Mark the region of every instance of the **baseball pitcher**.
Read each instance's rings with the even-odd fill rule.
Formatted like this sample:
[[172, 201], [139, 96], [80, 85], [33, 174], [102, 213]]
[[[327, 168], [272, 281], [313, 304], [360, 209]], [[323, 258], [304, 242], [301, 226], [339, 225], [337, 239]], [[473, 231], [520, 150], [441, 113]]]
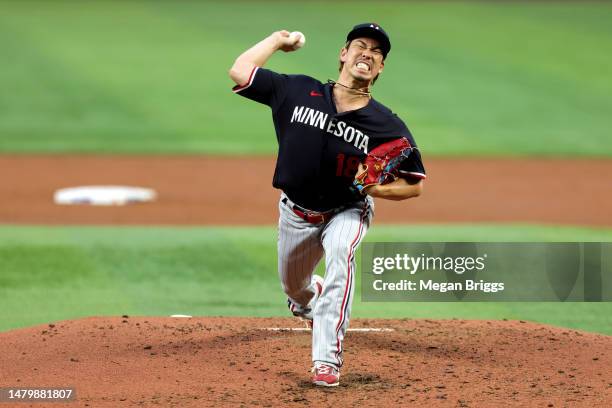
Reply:
[[[343, 340], [349, 324], [355, 284], [355, 254], [374, 217], [373, 197], [394, 200], [403, 200], [420, 195], [426, 174], [414, 139], [403, 121], [390, 110], [371, 96], [371, 88], [382, 72], [391, 47], [389, 36], [377, 23], [357, 24], [349, 33], [339, 55], [339, 75], [337, 80], [324, 83], [305, 75], [285, 75], [263, 68], [272, 54], [280, 50], [290, 52], [299, 49], [305, 40], [303, 34], [278, 30], [238, 56], [229, 73], [236, 85], [233, 90], [236, 94], [270, 106], [279, 148], [272, 186], [281, 190], [279, 203], [278, 272], [291, 313], [308, 321], [312, 329], [313, 384], [324, 386], [338, 386], [343, 359]], [[324, 278], [314, 274], [316, 266], [324, 256], [326, 269]]]

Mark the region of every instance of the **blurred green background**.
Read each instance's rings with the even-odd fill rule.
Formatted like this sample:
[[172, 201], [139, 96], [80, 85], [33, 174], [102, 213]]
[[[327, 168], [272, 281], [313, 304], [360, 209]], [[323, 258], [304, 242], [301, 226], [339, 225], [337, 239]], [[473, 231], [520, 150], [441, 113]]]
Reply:
[[[610, 118], [612, 111], [612, 5], [604, 2], [378, 2], [146, 1], [0, 1], [0, 154], [16, 153], [209, 154], [272, 154], [277, 150], [269, 109], [233, 95], [227, 71], [239, 53], [276, 29], [301, 30], [307, 37], [307, 45], [299, 52], [274, 56], [267, 66], [280, 72], [309, 74], [323, 81], [337, 77], [337, 54], [350, 27], [358, 22], [377, 21], [388, 31], [394, 44], [384, 72], [374, 89], [374, 96], [401, 116], [413, 132], [425, 156], [520, 156], [611, 157]], [[166, 315], [170, 314], [288, 316], [276, 272], [276, 228], [69, 227], [51, 227], [0, 225], [0, 330], [89, 315]], [[354, 310], [355, 317], [394, 317], [524, 319], [612, 334], [612, 303], [362, 303], [356, 296]], [[582, 241], [612, 241], [612, 230], [528, 225], [423, 225], [371, 228], [367, 241]], [[8, 177], [11, 169], [1, 169], [0, 177]]]
[[384, 74], [374, 88], [374, 95], [404, 119], [427, 155], [548, 155], [612, 156], [609, 128], [612, 105], [612, 5], [605, 2], [378, 2], [149, 1], [0, 1], [0, 90], [0, 152], [227, 153], [275, 153], [276, 145], [268, 108], [244, 101], [230, 92], [229, 67], [241, 52], [276, 29], [300, 30], [307, 36], [307, 44], [300, 52], [274, 56], [268, 66], [280, 72], [309, 74], [323, 81], [337, 78], [337, 55], [348, 30], [357, 22], [378, 21], [390, 34], [393, 46]]

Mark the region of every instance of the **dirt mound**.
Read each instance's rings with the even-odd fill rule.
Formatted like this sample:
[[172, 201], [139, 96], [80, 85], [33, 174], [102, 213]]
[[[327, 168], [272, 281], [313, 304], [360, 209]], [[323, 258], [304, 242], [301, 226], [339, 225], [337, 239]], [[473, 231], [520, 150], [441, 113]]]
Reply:
[[[0, 222], [14, 224], [143, 224], [200, 225], [215, 224], [250, 225], [257, 224], [272, 225], [277, 223], [279, 192], [271, 187], [275, 158], [184, 156], [165, 157], [157, 156], [21, 156], [0, 155], [0, 173], [14, 175], [0, 178]], [[376, 223], [516, 222], [611, 227], [612, 223], [608, 204], [612, 199], [609, 186], [612, 175], [612, 159], [586, 159], [502, 158], [426, 159], [428, 178], [423, 196], [406, 202], [376, 200]], [[159, 193], [159, 199], [153, 203], [120, 207], [59, 206], [53, 203], [53, 193], [57, 189], [73, 186], [109, 184], [139, 186], [153, 188]]]
[[273, 331], [265, 328], [302, 327], [294, 319], [274, 318], [125, 318], [90, 318], [10, 331], [0, 334], [0, 387], [76, 387], [77, 403], [56, 404], [52, 406], [129, 407], [154, 406], [178, 407], [227, 406], [357, 406], [507, 406], [578, 406], [612, 406], [612, 337], [515, 321], [354, 320], [351, 328], [389, 328], [393, 331], [352, 331], [347, 334], [345, 363], [340, 386], [334, 389], [315, 388], [309, 384], [310, 331]]

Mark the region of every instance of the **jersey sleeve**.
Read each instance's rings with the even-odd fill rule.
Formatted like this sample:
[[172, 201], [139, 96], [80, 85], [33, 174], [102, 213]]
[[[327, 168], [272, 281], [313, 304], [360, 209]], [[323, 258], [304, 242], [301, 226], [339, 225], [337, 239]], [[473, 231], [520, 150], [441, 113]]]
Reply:
[[264, 68], [258, 67], [254, 67], [247, 82], [242, 85], [237, 85], [232, 88], [233, 92], [252, 100], [269, 106], [274, 109], [280, 105], [284, 99], [287, 93], [289, 79], [289, 75], [280, 74]]
[[426, 173], [421, 157], [420, 152], [418, 148], [413, 146], [413, 148], [408, 158], [403, 161], [400, 165], [398, 171], [399, 175], [404, 178], [423, 179], [427, 178]]
[[398, 171], [399, 175], [403, 178], [418, 179], [424, 179], [427, 177], [425, 168], [421, 156], [420, 152], [411, 133], [402, 121], [400, 124], [400, 134], [408, 139], [412, 147], [409, 157], [401, 162]]

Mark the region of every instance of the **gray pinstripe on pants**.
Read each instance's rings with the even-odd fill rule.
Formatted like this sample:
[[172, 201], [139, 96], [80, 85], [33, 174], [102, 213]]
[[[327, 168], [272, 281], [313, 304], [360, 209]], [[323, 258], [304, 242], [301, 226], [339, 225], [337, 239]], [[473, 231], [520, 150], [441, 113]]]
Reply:
[[311, 224], [301, 218], [292, 211], [288, 204], [282, 202], [286, 195], [282, 194], [279, 204], [278, 255], [278, 271], [283, 289], [289, 298], [298, 305], [306, 306], [315, 292], [311, 279], [313, 273], [320, 260], [324, 257], [326, 268], [322, 293], [314, 306], [312, 342], [312, 362], [324, 362], [339, 367], [343, 366], [342, 345], [345, 333], [348, 328], [356, 278], [355, 255], [358, 247], [366, 233], [374, 214], [373, 200], [368, 196], [366, 203], [344, 209], [325, 224]]

